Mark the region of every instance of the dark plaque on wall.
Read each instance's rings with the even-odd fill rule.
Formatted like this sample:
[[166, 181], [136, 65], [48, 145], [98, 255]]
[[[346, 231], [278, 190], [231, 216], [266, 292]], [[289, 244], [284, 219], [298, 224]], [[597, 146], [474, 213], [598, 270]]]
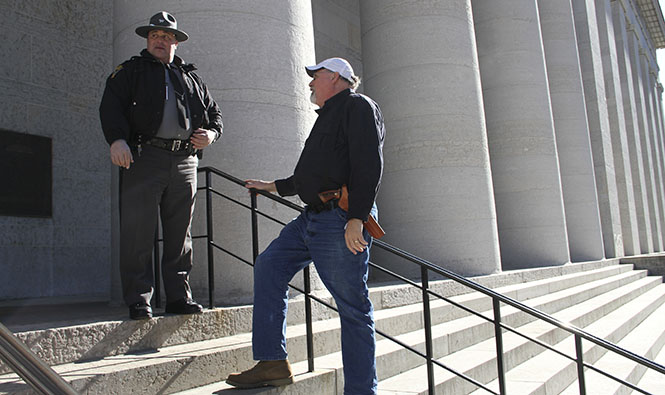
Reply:
[[52, 138], [0, 130], [0, 215], [11, 216], [52, 217]]

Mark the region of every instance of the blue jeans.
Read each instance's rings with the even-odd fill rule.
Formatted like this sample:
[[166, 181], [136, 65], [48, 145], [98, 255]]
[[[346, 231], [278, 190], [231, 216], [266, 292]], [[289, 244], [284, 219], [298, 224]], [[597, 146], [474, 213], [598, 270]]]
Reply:
[[[345, 394], [375, 394], [377, 390], [375, 351], [375, 332], [373, 312], [367, 285], [369, 248], [355, 256], [346, 248], [344, 236], [347, 219], [346, 212], [338, 208], [318, 213], [307, 210], [287, 225], [265, 251], [258, 256], [254, 268], [253, 355], [255, 360], [282, 360], [287, 358], [286, 343], [286, 320], [288, 305], [288, 283], [294, 275], [313, 261], [320, 278], [335, 300], [340, 315]], [[371, 238], [365, 229], [364, 238], [371, 242]], [[371, 212], [376, 217], [376, 206]]]

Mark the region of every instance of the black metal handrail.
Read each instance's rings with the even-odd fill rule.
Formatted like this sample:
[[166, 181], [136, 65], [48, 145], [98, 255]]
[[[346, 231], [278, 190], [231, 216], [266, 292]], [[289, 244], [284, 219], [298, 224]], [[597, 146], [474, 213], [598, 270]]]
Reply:
[[35, 355], [26, 345], [13, 335], [14, 334], [0, 322], [0, 359], [4, 362], [28, 384], [36, 391], [41, 394], [52, 395], [74, 395], [78, 394], [70, 385], [49, 366]]
[[[638, 392], [649, 395], [650, 393], [630, 383], [584, 361], [583, 354], [582, 339], [617, 354], [654, 371], [665, 374], [664, 366], [629, 351], [572, 325], [492, 290], [475, 282], [380, 240], [373, 240], [375, 246], [418, 265], [422, 268], [420, 284], [372, 262], [370, 266], [387, 274], [406, 284], [419, 288], [422, 292], [422, 297], [425, 331], [425, 353], [424, 353], [377, 329], [378, 334], [425, 358], [427, 363], [429, 393], [433, 394], [435, 389], [433, 366], [436, 365], [493, 394], [506, 395], [505, 370], [503, 356], [503, 330], [511, 332], [560, 355], [576, 363], [580, 394], [586, 394], [584, 368], [588, 368]], [[202, 167], [198, 171], [205, 174], [205, 186], [198, 188], [206, 192], [206, 222], [207, 234], [195, 237], [207, 239], [209, 280], [209, 307], [214, 308], [214, 248], [222, 251], [251, 266], [258, 255], [258, 214], [282, 225], [285, 223], [257, 209], [257, 195], [261, 195], [287, 207], [302, 212], [302, 207], [280, 197], [264, 191], [251, 190], [251, 204], [247, 205], [214, 189], [212, 185], [212, 174], [244, 187], [244, 181], [212, 167]], [[430, 297], [443, 300], [467, 312], [492, 323], [495, 329], [497, 372], [499, 391], [497, 392], [480, 382], [439, 362], [433, 355], [432, 346], [432, 329], [430, 307]], [[253, 262], [248, 261], [215, 243], [213, 235], [212, 199], [213, 195], [224, 198], [251, 211]], [[505, 304], [570, 333], [574, 336], [576, 356], [570, 356], [539, 340], [531, 337], [503, 323], [500, 308], [501, 303]], [[489, 297], [492, 299], [493, 319], [484, 315], [433, 291], [429, 286], [429, 276], [431, 272], [447, 278]], [[309, 372], [314, 370], [311, 299], [336, 311], [335, 307], [311, 294], [309, 278], [310, 274], [308, 265], [303, 272], [305, 290], [289, 284], [291, 288], [304, 294], [307, 332], [307, 354]]]

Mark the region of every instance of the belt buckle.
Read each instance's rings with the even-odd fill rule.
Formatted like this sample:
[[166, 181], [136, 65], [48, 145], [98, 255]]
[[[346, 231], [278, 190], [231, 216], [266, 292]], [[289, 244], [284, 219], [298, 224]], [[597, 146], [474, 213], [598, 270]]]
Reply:
[[180, 140], [173, 140], [171, 146], [171, 151], [179, 151], [182, 141]]

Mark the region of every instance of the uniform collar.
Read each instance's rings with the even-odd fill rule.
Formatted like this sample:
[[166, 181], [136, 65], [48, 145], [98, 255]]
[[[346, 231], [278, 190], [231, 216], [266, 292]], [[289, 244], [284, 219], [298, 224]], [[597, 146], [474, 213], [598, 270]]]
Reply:
[[[172, 64], [180, 68], [181, 67], [188, 71], [195, 70], [197, 69], [195, 65], [190, 63], [186, 63], [183, 59], [176, 55], [174, 57]], [[161, 62], [153, 56], [147, 49], [143, 49], [140, 53], [142, 57], [152, 61]]]

